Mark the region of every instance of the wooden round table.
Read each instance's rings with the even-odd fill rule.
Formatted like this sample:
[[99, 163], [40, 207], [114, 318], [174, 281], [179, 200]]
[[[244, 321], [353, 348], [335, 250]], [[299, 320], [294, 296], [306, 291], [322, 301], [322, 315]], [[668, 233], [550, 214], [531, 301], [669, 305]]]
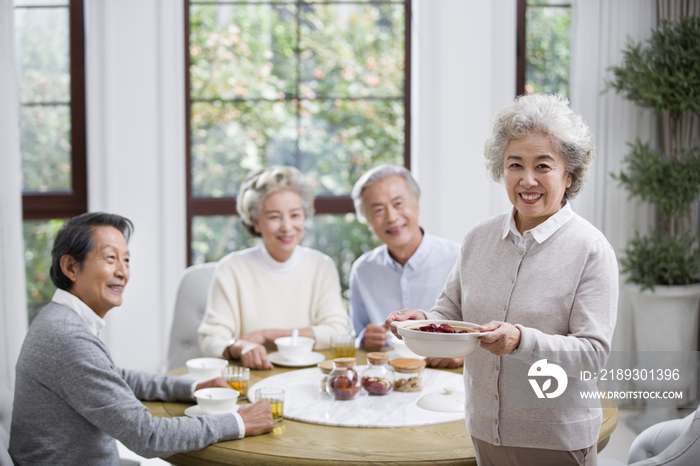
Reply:
[[[400, 464], [423, 465], [476, 465], [475, 454], [464, 420], [430, 426], [391, 428], [352, 428], [324, 426], [285, 420], [276, 425], [271, 433], [212, 445], [202, 450], [178, 454], [166, 459], [175, 465], [264, 465], [269, 466], [342, 464], [349, 465], [396, 465]], [[613, 400], [603, 400], [603, 418], [598, 447], [599, 451], [604, 447], [617, 424], [617, 408]], [[182, 416], [190, 403], [144, 402], [153, 416], [164, 417]], [[251, 385], [269, 376], [293, 370], [276, 366], [273, 370], [261, 371], [251, 370]], [[357, 362], [365, 362], [366, 351], [357, 350]], [[171, 371], [170, 375], [181, 375], [186, 373], [186, 368]], [[461, 373], [461, 368], [450, 371]], [[320, 351], [329, 357], [330, 352]]]

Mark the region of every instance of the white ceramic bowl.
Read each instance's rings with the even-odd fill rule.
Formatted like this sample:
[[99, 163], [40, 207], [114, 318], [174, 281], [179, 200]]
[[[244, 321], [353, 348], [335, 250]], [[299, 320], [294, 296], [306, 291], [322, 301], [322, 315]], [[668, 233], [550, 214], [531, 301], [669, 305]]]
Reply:
[[228, 366], [228, 361], [220, 358], [195, 358], [187, 361], [186, 365], [190, 374], [198, 380], [207, 380], [212, 379], [221, 375], [221, 370]]
[[312, 351], [315, 340], [307, 337], [297, 337], [295, 344], [292, 344], [292, 337], [282, 337], [276, 339], [274, 341], [281, 356], [288, 361], [301, 361], [307, 358]]
[[400, 358], [421, 358], [423, 357], [415, 353], [408, 348], [405, 342], [397, 337], [392, 333], [390, 333], [391, 342], [396, 353]]
[[477, 329], [478, 325], [466, 322], [443, 320], [410, 320], [400, 322], [396, 321], [391, 324], [398, 332], [409, 349], [420, 356], [436, 358], [455, 358], [468, 355], [478, 346], [480, 338], [483, 333], [479, 332], [461, 333], [442, 333], [426, 332], [414, 329], [431, 324], [448, 324], [454, 327], [469, 328]]
[[197, 403], [204, 413], [211, 415], [234, 412], [238, 410], [237, 400], [239, 396], [239, 392], [235, 390], [227, 388], [216, 388], [207, 388], [198, 390], [194, 392]]

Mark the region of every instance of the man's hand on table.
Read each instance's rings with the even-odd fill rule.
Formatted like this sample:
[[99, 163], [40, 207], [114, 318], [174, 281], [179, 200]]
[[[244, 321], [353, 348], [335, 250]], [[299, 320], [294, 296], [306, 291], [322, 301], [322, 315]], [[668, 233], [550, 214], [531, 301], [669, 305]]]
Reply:
[[270, 405], [265, 400], [260, 400], [255, 403], [248, 405], [241, 405], [238, 412], [243, 420], [245, 427], [245, 437], [263, 434], [272, 431], [274, 424], [274, 420], [272, 414]]
[[196, 385], [195, 391], [200, 389], [217, 387], [224, 388], [231, 388], [225, 380], [220, 377], [216, 378], [202, 382]]
[[365, 331], [364, 338], [364, 346], [367, 351], [380, 351], [386, 344], [388, 326], [377, 324], [368, 324]]
[[426, 365], [430, 367], [441, 368], [453, 368], [462, 367], [464, 360], [464, 356], [459, 358], [425, 358]]

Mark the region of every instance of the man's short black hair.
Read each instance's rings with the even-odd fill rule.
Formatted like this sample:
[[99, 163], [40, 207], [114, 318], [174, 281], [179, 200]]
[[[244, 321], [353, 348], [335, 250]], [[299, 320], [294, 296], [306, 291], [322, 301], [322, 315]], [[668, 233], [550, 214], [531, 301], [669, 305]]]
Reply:
[[134, 229], [132, 222], [128, 219], [119, 215], [100, 212], [82, 214], [71, 219], [61, 228], [56, 237], [52, 250], [52, 264], [50, 270], [50, 276], [53, 283], [56, 287], [68, 291], [74, 283], [61, 271], [60, 261], [62, 256], [69, 255], [73, 257], [78, 264], [82, 264], [89, 253], [94, 247], [93, 231], [95, 227], [104, 226], [111, 226], [119, 230], [124, 236], [127, 242]]

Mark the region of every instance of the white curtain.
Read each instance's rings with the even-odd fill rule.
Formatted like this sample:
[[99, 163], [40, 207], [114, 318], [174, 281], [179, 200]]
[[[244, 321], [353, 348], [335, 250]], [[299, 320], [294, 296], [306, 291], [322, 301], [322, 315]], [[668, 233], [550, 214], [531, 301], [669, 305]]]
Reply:
[[18, 76], [15, 58], [15, 44], [13, 20], [13, 0], [0, 0], [0, 382], [13, 389], [15, 364], [27, 329], [27, 313], [23, 251], [21, 193], [21, 169], [19, 135], [19, 95]]
[[657, 0], [657, 5], [658, 19], [660, 20], [665, 19], [678, 21], [685, 16], [700, 16], [700, 0]]
[[[620, 258], [628, 239], [634, 235], [635, 228], [644, 232], [652, 220], [652, 211], [648, 205], [629, 200], [627, 192], [621, 189], [610, 176], [610, 172], [619, 173], [623, 159], [629, 150], [626, 144], [638, 137], [655, 145], [659, 123], [651, 111], [641, 109], [611, 90], [603, 93], [612, 74], [607, 68], [622, 64], [622, 51], [630, 38], [637, 42], [647, 40], [656, 24], [656, 0], [580, 0], [573, 3], [570, 97], [572, 107], [583, 115], [593, 134], [597, 153], [592, 175], [579, 196], [572, 203], [575, 210], [599, 228], [606, 236]], [[622, 285], [621, 290], [617, 325], [613, 341], [613, 351], [630, 351], [635, 349], [631, 304]]]

